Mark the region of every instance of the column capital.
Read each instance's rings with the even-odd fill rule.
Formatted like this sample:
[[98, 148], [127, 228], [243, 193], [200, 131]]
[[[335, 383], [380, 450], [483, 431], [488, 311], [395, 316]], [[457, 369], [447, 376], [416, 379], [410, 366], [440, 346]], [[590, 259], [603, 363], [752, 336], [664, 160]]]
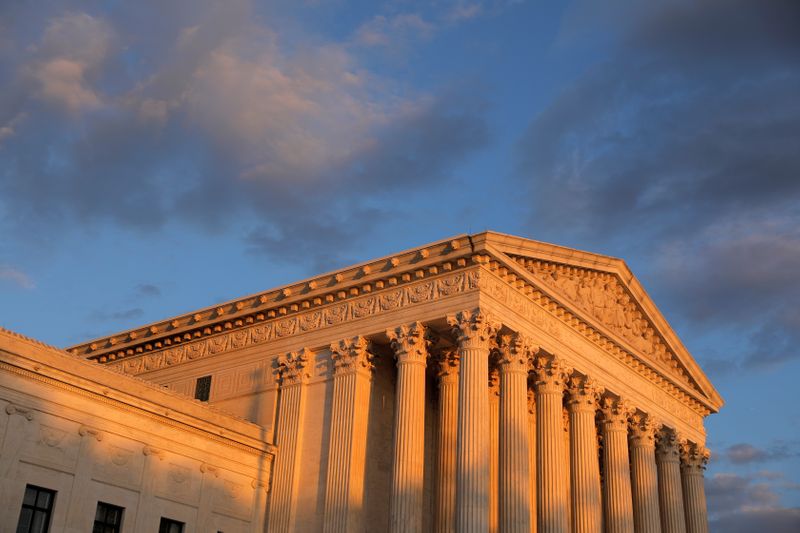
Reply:
[[455, 347], [447, 347], [440, 350], [433, 358], [432, 364], [435, 376], [439, 379], [440, 382], [450, 380], [457, 380], [458, 378], [460, 359], [459, 350]]
[[701, 445], [686, 441], [680, 442], [680, 449], [681, 467], [685, 474], [697, 474], [702, 475], [710, 458], [710, 453], [708, 449]]
[[306, 369], [313, 354], [308, 348], [304, 348], [299, 351], [294, 352], [290, 352], [279, 357], [277, 362], [278, 366], [278, 371], [281, 378], [282, 386], [289, 386], [307, 382], [309, 374]]
[[518, 333], [498, 336], [497, 363], [500, 373], [508, 373], [513, 372], [527, 375], [531, 367], [531, 354], [533, 350], [531, 343], [528, 339]]
[[424, 326], [421, 322], [415, 322], [407, 325], [401, 325], [395, 328], [388, 329], [386, 333], [389, 339], [397, 360], [398, 365], [407, 363], [425, 365], [428, 354], [428, 348], [433, 342], [433, 336], [429, 329]]
[[488, 349], [500, 328], [500, 323], [495, 320], [492, 316], [479, 309], [461, 311], [452, 315], [447, 315], [447, 322], [457, 339], [460, 348], [465, 349]]
[[621, 399], [617, 399], [610, 396], [604, 396], [601, 400], [600, 409], [602, 413], [602, 418], [604, 426], [607, 430], [616, 431], [627, 431], [628, 427], [628, 420], [634, 412], [633, 407], [626, 401]]
[[604, 389], [592, 378], [585, 376], [572, 375], [568, 380], [568, 386], [567, 390], [568, 394], [567, 404], [570, 410], [575, 412], [580, 411], [596, 412], [600, 396]]
[[656, 434], [662, 425], [651, 415], [636, 413], [631, 416], [629, 423], [629, 434], [631, 445], [638, 447], [654, 447]]
[[672, 430], [663, 427], [662, 430], [656, 434], [656, 455], [661, 462], [679, 462], [680, 458], [680, 442], [676, 433]]
[[369, 351], [370, 347], [369, 341], [362, 336], [357, 336], [349, 339], [344, 339], [330, 345], [330, 349], [334, 366], [334, 375], [341, 375], [353, 372], [364, 371], [370, 372], [374, 366], [373, 361], [374, 355]]
[[536, 391], [540, 393], [556, 393], [561, 394], [566, 386], [566, 382], [572, 372], [572, 368], [566, 365], [563, 360], [552, 356], [539, 355], [533, 359], [533, 364], [535, 376], [535, 383]]

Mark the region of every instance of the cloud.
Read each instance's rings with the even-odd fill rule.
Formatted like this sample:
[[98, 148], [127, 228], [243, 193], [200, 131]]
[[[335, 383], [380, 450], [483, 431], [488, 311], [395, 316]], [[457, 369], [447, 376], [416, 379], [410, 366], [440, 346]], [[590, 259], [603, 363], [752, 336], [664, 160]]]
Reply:
[[[800, 69], [795, 59], [800, 51], [800, 35], [789, 21], [798, 20], [800, 5], [790, 1], [761, 2], [715, 0], [701, 3], [661, 2], [625, 22], [607, 60], [591, 68], [557, 96], [532, 122], [519, 147], [519, 176], [529, 186], [534, 212], [530, 225], [553, 240], [587, 242], [626, 257], [642, 254], [653, 267], [649, 274], [660, 282], [659, 292], [667, 306], [708, 332], [715, 328], [735, 328], [745, 339], [729, 367], [768, 368], [799, 357], [797, 321], [800, 290], [794, 275], [800, 263], [800, 152], [795, 148], [800, 142]], [[572, 17], [589, 25], [592, 18]]]
[[99, 310], [93, 311], [90, 315], [91, 320], [105, 321], [124, 321], [138, 319], [144, 316], [144, 311], [140, 308], [131, 308], [126, 310], [108, 312]]
[[[138, 3], [116, 12], [86, 14], [76, 11], [67, 16], [45, 19], [29, 47], [16, 46], [0, 67], [9, 66], [14, 88], [0, 97], [0, 125], [6, 124], [0, 149], [0, 203], [5, 231], [50, 236], [64, 228], [110, 223], [130, 231], [151, 232], [175, 222], [188, 223], [198, 231], [217, 232], [236, 229], [251, 249], [267, 249], [291, 236], [293, 247], [314, 250], [320, 263], [335, 249], [318, 221], [341, 226], [358, 224], [354, 214], [376, 211], [374, 206], [408, 183], [434, 185], [448, 179], [450, 169], [488, 142], [485, 107], [472, 89], [415, 93], [394, 90], [400, 82], [371, 72], [348, 42], [329, 41], [263, 25], [247, 1], [219, 7], [211, 3], [184, 4], [155, 15], [156, 4]], [[385, 18], [386, 27], [423, 33], [430, 28], [420, 16], [405, 15]], [[20, 110], [27, 117], [20, 124], [10, 122]], [[136, 29], [147, 23], [148, 40]], [[17, 18], [40, 16], [32, 10]]]
[[161, 289], [156, 285], [148, 283], [144, 283], [136, 286], [135, 290], [138, 295], [152, 297], [161, 295]]
[[710, 519], [710, 530], [716, 532], [738, 532], [768, 531], [778, 533], [797, 531], [800, 526], [800, 508], [788, 508], [780, 505], [780, 498], [768, 481], [772, 476], [742, 476], [730, 473], [718, 473], [706, 480], [706, 490]]
[[384, 47], [404, 45], [414, 41], [429, 39], [435, 30], [434, 25], [428, 22], [421, 16], [415, 13], [406, 13], [389, 16], [377, 15], [361, 25], [355, 32], [354, 39], [356, 44], [367, 47]]
[[726, 449], [723, 457], [733, 464], [746, 464], [776, 461], [798, 456], [800, 453], [794, 450], [795, 446], [791, 447], [782, 443], [778, 443], [767, 449], [758, 448], [748, 443], [741, 443], [730, 446]]
[[7, 265], [0, 265], [0, 280], [7, 281], [23, 289], [34, 289], [36, 286], [30, 276], [20, 270]]

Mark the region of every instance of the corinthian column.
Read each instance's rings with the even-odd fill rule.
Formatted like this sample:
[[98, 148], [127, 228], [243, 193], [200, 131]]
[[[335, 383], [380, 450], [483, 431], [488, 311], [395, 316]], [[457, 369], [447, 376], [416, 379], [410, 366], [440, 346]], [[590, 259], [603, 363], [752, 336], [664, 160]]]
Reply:
[[359, 336], [333, 344], [330, 348], [334, 367], [333, 392], [327, 474], [324, 524], [323, 528], [326, 533], [343, 533], [362, 530], [361, 520], [363, 501], [367, 430], [373, 356], [368, 350], [368, 340]]
[[634, 527], [633, 510], [627, 434], [628, 420], [632, 410], [625, 402], [608, 397], [602, 399], [602, 436], [604, 441], [603, 452], [605, 480], [604, 487], [606, 532], [611, 533], [633, 533]]
[[537, 435], [536, 441], [537, 455], [537, 520], [539, 533], [566, 533], [569, 529], [569, 496], [565, 469], [567, 460], [564, 443], [564, 427], [562, 399], [566, 381], [572, 370], [557, 358], [540, 356], [535, 358], [535, 376]]
[[396, 355], [397, 367], [396, 404], [394, 434], [394, 457], [392, 475], [390, 517], [390, 532], [418, 532], [422, 530], [424, 458], [425, 373], [427, 354], [426, 328], [418, 321], [408, 326], [401, 326], [386, 331]]
[[529, 388], [527, 392], [528, 423], [529, 445], [529, 464], [530, 486], [529, 492], [530, 524], [530, 533], [537, 533], [537, 490], [536, 492], [537, 483], [536, 468], [537, 470], [536, 431], [536, 411], [535, 394], [533, 390]]
[[655, 460], [655, 436], [658, 426], [650, 416], [636, 414], [631, 417], [629, 440], [631, 459], [633, 503], [635, 529], [637, 533], [661, 533], [659, 511], [657, 471]]
[[456, 457], [457, 443], [459, 358], [457, 349], [447, 349], [440, 354], [436, 361], [436, 373], [439, 384], [439, 415], [437, 447], [435, 509], [436, 516], [435, 529], [436, 533], [450, 533], [455, 530], [456, 488]]
[[529, 425], [527, 403], [527, 379], [530, 366], [529, 348], [520, 336], [503, 335], [500, 340], [498, 364], [500, 379], [500, 434], [499, 473], [500, 531], [507, 533], [530, 533], [530, 483], [529, 462], [530, 456]]
[[599, 533], [602, 529], [602, 508], [601, 489], [595, 420], [599, 396], [601, 390], [591, 378], [574, 376], [569, 380], [568, 399], [570, 426], [570, 451], [572, 507], [572, 532], [577, 533]]
[[457, 490], [456, 529], [460, 532], [484, 532], [488, 530], [489, 508], [489, 457], [490, 453], [489, 416], [489, 398], [487, 393], [489, 348], [491, 342], [499, 328], [498, 324], [480, 310], [462, 312], [446, 317], [458, 340], [460, 358], [457, 464]]
[[708, 525], [707, 510], [703, 474], [709, 458], [709, 451], [702, 446], [687, 442], [682, 448], [681, 460], [682, 485], [686, 516], [686, 525], [687, 533], [708, 533]]
[[659, 499], [662, 529], [663, 533], [685, 533], [686, 529], [681, 481], [678, 439], [673, 431], [665, 430], [657, 435], [656, 458], [658, 474]]
[[272, 482], [272, 489], [270, 499], [269, 530], [276, 532], [292, 531], [294, 527], [298, 479], [303, 435], [306, 391], [306, 384], [308, 376], [306, 369], [309, 359], [309, 351], [304, 349], [299, 352], [293, 352], [278, 358], [278, 368], [281, 380], [280, 397], [280, 408], [278, 415], [276, 433], [276, 443], [280, 451], [276, 456]]

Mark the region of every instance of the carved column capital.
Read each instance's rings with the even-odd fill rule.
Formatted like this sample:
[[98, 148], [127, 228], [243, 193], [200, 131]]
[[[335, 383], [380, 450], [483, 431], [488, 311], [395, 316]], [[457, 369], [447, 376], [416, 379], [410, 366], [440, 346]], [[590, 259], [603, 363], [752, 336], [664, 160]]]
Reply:
[[531, 344], [528, 339], [519, 334], [503, 335], [498, 337], [497, 364], [500, 372], [503, 373], [513, 372], [527, 375], [531, 367]]
[[665, 428], [656, 434], [656, 454], [659, 460], [663, 462], [679, 462], [680, 458], [680, 441], [676, 433], [672, 430]]
[[652, 416], [645, 414], [636, 413], [631, 416], [629, 423], [629, 437], [632, 446], [639, 447], [654, 447], [656, 434], [662, 425]]
[[535, 415], [536, 411], [536, 398], [535, 393], [530, 387], [527, 391], [527, 403], [528, 413], [531, 415]]
[[447, 323], [451, 326], [453, 333], [456, 337], [459, 345], [462, 349], [486, 349], [488, 350], [500, 327], [500, 323], [495, 320], [491, 316], [479, 309], [471, 310], [467, 310], [451, 315], [447, 315]]
[[573, 370], [560, 359], [555, 357], [541, 355], [534, 358], [533, 362], [534, 372], [536, 377], [535, 382], [536, 391], [540, 393], [555, 393], [559, 394], [563, 393], [567, 381]]
[[449, 380], [457, 380], [458, 376], [460, 360], [458, 349], [454, 347], [448, 347], [441, 350], [433, 358], [433, 367], [435, 375], [441, 382]]
[[568, 394], [567, 403], [570, 409], [575, 412], [580, 411], [595, 412], [597, 408], [600, 396], [604, 389], [597, 384], [595, 380], [587, 376], [572, 375], [568, 380], [568, 386], [567, 390]]
[[278, 358], [278, 369], [282, 382], [282, 386], [288, 386], [305, 383], [310, 375], [306, 369], [313, 354], [310, 350], [304, 348], [297, 352], [290, 352]]
[[701, 445], [685, 441], [680, 443], [681, 469], [687, 474], [693, 474], [702, 475], [710, 458], [710, 453], [708, 449]]
[[374, 356], [370, 351], [370, 344], [368, 340], [362, 336], [355, 337], [341, 340], [337, 343], [331, 344], [330, 349], [334, 366], [334, 375], [340, 375], [352, 372], [365, 371], [370, 372], [374, 366], [373, 362]]
[[432, 344], [433, 340], [431, 332], [421, 322], [415, 322], [408, 325], [403, 325], [387, 330], [386, 333], [389, 339], [397, 360], [398, 365], [407, 363], [425, 365], [428, 353], [428, 347]]
[[600, 409], [602, 413], [602, 419], [606, 429], [613, 431], [623, 431], [627, 432], [628, 426], [628, 421], [634, 411], [633, 407], [629, 403], [624, 400], [615, 398], [608, 396], [604, 396], [601, 400]]

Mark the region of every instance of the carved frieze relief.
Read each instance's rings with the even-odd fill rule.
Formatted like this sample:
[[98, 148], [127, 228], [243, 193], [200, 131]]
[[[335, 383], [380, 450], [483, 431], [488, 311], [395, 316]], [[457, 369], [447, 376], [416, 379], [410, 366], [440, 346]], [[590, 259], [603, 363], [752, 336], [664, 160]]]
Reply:
[[463, 271], [363, 297], [288, 317], [277, 319], [238, 330], [136, 357], [131, 357], [106, 364], [111, 368], [133, 375], [163, 368], [188, 361], [252, 345], [279, 339], [375, 315], [413, 305], [420, 304], [478, 289], [477, 271]]

